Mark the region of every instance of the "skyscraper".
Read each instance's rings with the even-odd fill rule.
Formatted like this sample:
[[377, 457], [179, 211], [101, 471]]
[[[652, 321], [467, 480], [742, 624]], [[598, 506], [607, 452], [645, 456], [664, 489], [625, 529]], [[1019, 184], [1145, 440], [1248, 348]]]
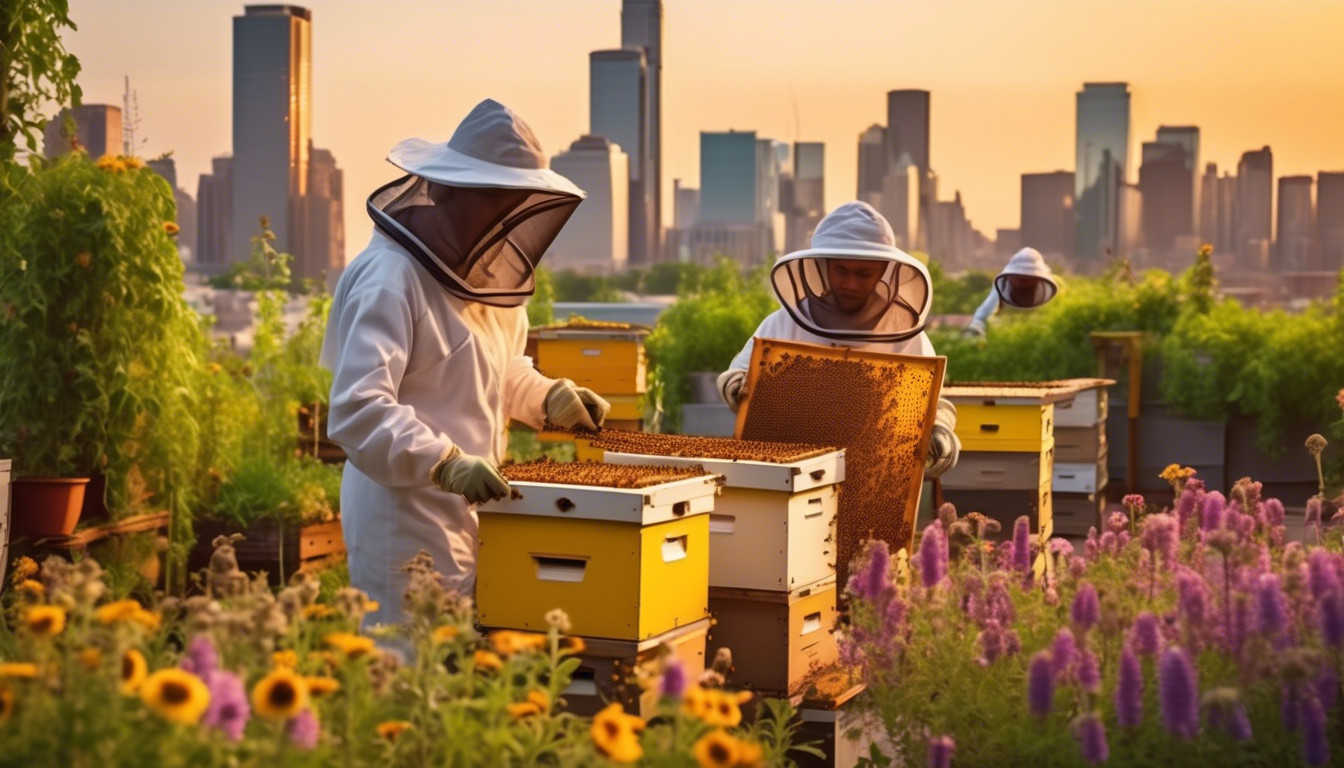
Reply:
[[185, 263], [193, 260], [196, 247], [197, 229], [197, 206], [191, 195], [178, 186], [175, 162], [172, 157], [163, 157], [147, 161], [148, 167], [167, 181], [173, 191], [176, 215], [175, 221], [179, 227], [176, 241], [179, 253]]
[[662, 229], [661, 134], [661, 66], [663, 9], [661, 0], [623, 0], [621, 16], [622, 30], [622, 47], [642, 49], [645, 57], [647, 82], [647, 131], [649, 138], [649, 166], [645, 183], [653, 213], [652, 224], [653, 249], [648, 255], [648, 261], [658, 260]]
[[259, 233], [259, 217], [268, 216], [276, 250], [302, 258], [309, 171], [312, 103], [311, 50], [312, 15], [310, 10], [295, 5], [248, 5], [241, 16], [233, 17], [233, 142], [232, 207], [228, 258], [232, 261], [247, 257], [252, 237]]
[[757, 137], [754, 131], [729, 131], [725, 132], [701, 132], [700, 150], [701, 202], [698, 222], [689, 230], [678, 234], [678, 247], [685, 249], [689, 259], [707, 264], [719, 255], [726, 256], [748, 266], [760, 265], [775, 251], [774, 222], [778, 209], [779, 158], [772, 140]]
[[1326, 270], [1337, 271], [1344, 268], [1344, 171], [1339, 172], [1320, 172], [1317, 177], [1317, 248], [1319, 249], [1321, 268]]
[[1033, 247], [1049, 260], [1072, 260], [1075, 237], [1074, 206], [1074, 173], [1065, 170], [1048, 173], [1022, 174], [1021, 181], [1020, 241], [1023, 247]]
[[1198, 235], [1199, 217], [1201, 197], [1201, 191], [1198, 177], [1200, 165], [1200, 129], [1196, 126], [1160, 126], [1156, 133], [1156, 142], [1163, 144], [1180, 146], [1184, 151], [1186, 159], [1185, 171], [1189, 176], [1188, 185], [1190, 189], [1190, 222], [1188, 227], [1182, 228], [1181, 234]]
[[878, 209], [888, 221], [892, 227], [897, 247], [908, 251], [915, 250], [919, 241], [921, 223], [927, 222], [927, 217], [920, 217], [920, 188], [922, 177], [919, 168], [912, 163], [908, 155], [904, 153], [883, 179], [883, 185]]
[[886, 158], [887, 152], [886, 127], [874, 124], [860, 134], [858, 146], [857, 190], [856, 198], [880, 208], [881, 204], [880, 197], [883, 186], [883, 180], [888, 169]]
[[590, 134], [604, 137], [617, 144], [629, 157], [629, 241], [628, 252], [630, 265], [648, 264], [656, 253], [657, 234], [651, 172], [653, 167], [650, 127], [647, 69], [643, 50], [616, 49], [590, 52]]
[[1299, 271], [1316, 269], [1313, 253], [1313, 243], [1315, 227], [1312, 193], [1313, 177], [1305, 175], [1280, 177], [1278, 184], [1277, 236], [1275, 242], [1275, 271]]
[[908, 155], [912, 164], [922, 171], [930, 171], [930, 92], [921, 90], [894, 90], [887, 93], [886, 161], [888, 169], [894, 167], [903, 155]]
[[1095, 269], [1096, 265], [1118, 249], [1120, 189], [1127, 179], [1129, 130], [1130, 94], [1126, 83], [1087, 83], [1076, 95], [1076, 158], [1074, 194], [1078, 220], [1077, 226], [1076, 255], [1081, 267]]
[[1138, 186], [1143, 200], [1142, 232], [1145, 244], [1154, 257], [1156, 266], [1168, 267], [1178, 238], [1193, 234], [1194, 175], [1191, 169], [1189, 152], [1181, 143], [1143, 142]]
[[792, 197], [786, 201], [788, 217], [786, 232], [785, 253], [807, 247], [813, 231], [825, 213], [824, 188], [824, 166], [825, 144], [820, 142], [796, 142], [794, 146]]
[[329, 290], [333, 290], [345, 261], [343, 193], [343, 171], [339, 168], [333, 155], [329, 150], [312, 147], [310, 142], [309, 178], [305, 200], [307, 208], [306, 216], [307, 232], [302, 253], [294, 265], [295, 279], [310, 280], [326, 284]]
[[1241, 266], [1248, 268], [1263, 269], [1268, 267], [1268, 259], [1273, 230], [1273, 161], [1271, 149], [1267, 146], [1260, 150], [1244, 152], [1238, 166], [1238, 178], [1235, 219], [1236, 223], [1236, 250]]
[[197, 244], [193, 266], [194, 270], [210, 276], [225, 272], [230, 262], [230, 229], [232, 225], [232, 179], [233, 159], [230, 155], [212, 158], [212, 173], [200, 175], [197, 196], [197, 221], [198, 227]]
[[123, 116], [121, 107], [103, 104], [84, 104], [72, 109], [62, 109], [58, 115], [47, 123], [44, 129], [43, 151], [46, 158], [54, 158], [69, 152], [71, 148], [71, 137], [65, 134], [67, 117], [74, 121], [74, 137], [90, 157], [96, 159], [107, 154], [121, 155], [123, 148]]
[[1216, 235], [1218, 219], [1217, 214], [1217, 194], [1218, 176], [1216, 163], [1211, 162], [1206, 164], [1204, 171], [1199, 183], [1201, 194], [1199, 208], [1199, 223], [1198, 232], [1203, 242], [1212, 245], [1217, 253]]
[[587, 135], [572, 143], [568, 149], [555, 157], [551, 163], [552, 170], [572, 181], [587, 193], [587, 198], [578, 208], [551, 245], [546, 256], [547, 264], [554, 268], [574, 268], [582, 271], [607, 272], [626, 267], [629, 250], [629, 158], [619, 146], [604, 137]]

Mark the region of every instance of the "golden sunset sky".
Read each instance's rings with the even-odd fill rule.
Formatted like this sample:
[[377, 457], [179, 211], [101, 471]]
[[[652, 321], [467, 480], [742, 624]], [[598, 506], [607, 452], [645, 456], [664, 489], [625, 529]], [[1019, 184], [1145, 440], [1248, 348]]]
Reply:
[[[931, 158], [944, 200], [960, 189], [973, 225], [987, 233], [1018, 225], [1020, 173], [1073, 169], [1074, 97], [1084, 81], [1127, 81], [1132, 92], [1130, 181], [1137, 181], [1139, 147], [1162, 124], [1201, 126], [1201, 161], [1234, 168], [1242, 151], [1272, 146], [1276, 176], [1344, 169], [1344, 0], [664, 0], [664, 220], [670, 223], [672, 178], [698, 185], [698, 131], [739, 129], [778, 139], [825, 141], [828, 208], [855, 197], [857, 135], [874, 122], [885, 122], [885, 92], [900, 87], [932, 91]], [[368, 192], [397, 173], [383, 158], [390, 146], [409, 135], [445, 141], [461, 117], [482, 97], [497, 98], [530, 121], [548, 153], [556, 154], [588, 129], [588, 51], [620, 46], [619, 0], [310, 0], [314, 26], [314, 139], [345, 168], [347, 259], [359, 253], [371, 228], [362, 207]], [[126, 74], [138, 95], [143, 157], [173, 151], [181, 185], [192, 194], [211, 157], [231, 150], [231, 19], [245, 4], [220, 0], [71, 0], [71, 15], [80, 27], [66, 42], [81, 61], [86, 103], [120, 103]]]

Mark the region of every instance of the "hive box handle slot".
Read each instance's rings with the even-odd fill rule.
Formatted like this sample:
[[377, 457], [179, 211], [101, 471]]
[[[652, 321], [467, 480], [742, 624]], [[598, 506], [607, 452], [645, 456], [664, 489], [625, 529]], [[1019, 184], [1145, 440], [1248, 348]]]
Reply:
[[732, 534], [735, 529], [735, 516], [731, 515], [717, 514], [711, 514], [709, 524], [710, 533], [715, 534]]
[[999, 425], [995, 423], [981, 423], [979, 429], [983, 432], [997, 433], [999, 430]]
[[596, 696], [598, 692], [595, 680], [596, 675], [594, 669], [586, 667], [581, 667], [575, 671], [568, 687], [563, 691], [563, 695], [584, 696]]
[[681, 501], [674, 503], [672, 510], [673, 515], [677, 517], [684, 516], [689, 510], [689, 501]]
[[821, 612], [815, 612], [805, 616], [802, 625], [800, 636], [805, 636], [821, 629]]
[[826, 469], [818, 469], [810, 473], [811, 479], [815, 481], [820, 481], [825, 475]]
[[544, 581], [577, 583], [583, 581], [586, 565], [586, 558], [582, 558], [532, 554], [537, 570], [537, 579]]
[[808, 500], [808, 508], [804, 515], [805, 519], [814, 518], [824, 513], [823, 502], [822, 498], [813, 498]]
[[673, 562], [687, 558], [687, 535], [680, 536], [667, 536], [662, 546], [662, 556], [664, 562]]
[[601, 355], [601, 349], [586, 348], [582, 350], [582, 354], [586, 356], [595, 357]]

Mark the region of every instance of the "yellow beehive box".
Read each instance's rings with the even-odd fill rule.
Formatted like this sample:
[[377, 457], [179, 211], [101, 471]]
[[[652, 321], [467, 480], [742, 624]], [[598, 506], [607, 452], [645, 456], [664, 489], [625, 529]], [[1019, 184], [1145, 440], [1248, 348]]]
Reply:
[[644, 411], [640, 403], [641, 395], [630, 395], [602, 394], [611, 407], [606, 417], [608, 423], [617, 422], [625, 422], [643, 419]]
[[561, 607], [569, 615], [575, 635], [626, 640], [643, 640], [706, 617], [709, 561], [709, 518], [720, 478], [704, 474], [641, 488], [616, 488], [510, 481], [515, 497], [481, 505], [476, 599], [479, 619], [484, 626], [544, 630], [546, 612]]
[[603, 395], [637, 395], [647, 390], [647, 365], [643, 341], [649, 331], [639, 327], [615, 328], [557, 327], [536, 328], [531, 335], [535, 345], [535, 365], [543, 374], [555, 378], [568, 378]]

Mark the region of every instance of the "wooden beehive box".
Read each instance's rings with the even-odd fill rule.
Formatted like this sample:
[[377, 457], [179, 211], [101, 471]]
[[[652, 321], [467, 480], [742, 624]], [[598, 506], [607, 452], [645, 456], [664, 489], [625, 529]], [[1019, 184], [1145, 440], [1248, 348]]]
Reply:
[[535, 366], [545, 375], [554, 378], [566, 378], [604, 395], [639, 395], [647, 391], [647, 363], [644, 348], [644, 341], [650, 330], [644, 327], [625, 324], [576, 321], [532, 329], [529, 334], [529, 341], [535, 344]]
[[1089, 395], [1082, 404], [1077, 399], [1082, 391], [1095, 391], [1114, 382], [1103, 379], [1076, 379], [1044, 382], [969, 382], [945, 387], [942, 393], [958, 407], [957, 430], [964, 451], [1014, 451], [1039, 453], [1051, 442], [1056, 424], [1056, 411], [1069, 412], [1070, 423], [1097, 418], [1091, 424], [1098, 424], [1098, 402], [1105, 402], [1098, 396]]
[[844, 451], [820, 446], [752, 442], [723, 438], [623, 433], [606, 431], [592, 440], [593, 447], [604, 449], [605, 461], [616, 464], [698, 466], [725, 478], [710, 521], [710, 587], [788, 591], [834, 578], [835, 543], [834, 526], [845, 468]]
[[773, 694], [790, 695], [804, 683], [811, 671], [837, 662], [838, 652], [835, 635], [837, 589], [834, 580], [789, 592], [711, 588], [709, 601], [715, 624], [710, 632], [707, 651], [712, 659], [719, 648], [728, 647], [733, 653], [733, 673], [730, 681], [733, 685]]
[[709, 521], [720, 479], [699, 469], [664, 467], [630, 467], [583, 462], [566, 464], [543, 461], [504, 467], [503, 471], [514, 490], [513, 498], [485, 503], [478, 508], [480, 528], [476, 599], [480, 623], [490, 627], [545, 630], [545, 614], [556, 607], [566, 610], [575, 634], [587, 637], [640, 641], [707, 617]]
[[1052, 493], [1053, 536], [1085, 536], [1090, 528], [1095, 526], [1101, 531], [1101, 516], [1105, 506], [1104, 494]]
[[847, 581], [849, 564], [867, 538], [878, 538], [894, 548], [911, 547], [927, 449], [945, 366], [946, 358], [877, 354], [847, 348], [756, 338], [743, 401], [739, 409], [735, 436], [741, 439], [831, 445], [845, 449], [846, 477], [837, 512], [837, 576], [841, 584]]
[[965, 451], [960, 455], [957, 465], [942, 476], [941, 483], [944, 489], [978, 489], [1027, 490], [1050, 487], [1055, 464], [1053, 447], [1047, 447], [1039, 453], [1017, 452], [977, 452]]
[[663, 653], [673, 655], [681, 662], [687, 681], [697, 681], [706, 667], [706, 643], [711, 621], [703, 619], [643, 641], [624, 641], [593, 638], [585, 640], [586, 650], [578, 656], [580, 664], [562, 695], [567, 711], [584, 716], [591, 716], [612, 702], [619, 702], [627, 713], [649, 718], [655, 713], [658, 701], [658, 686], [647, 684], [656, 679]]

